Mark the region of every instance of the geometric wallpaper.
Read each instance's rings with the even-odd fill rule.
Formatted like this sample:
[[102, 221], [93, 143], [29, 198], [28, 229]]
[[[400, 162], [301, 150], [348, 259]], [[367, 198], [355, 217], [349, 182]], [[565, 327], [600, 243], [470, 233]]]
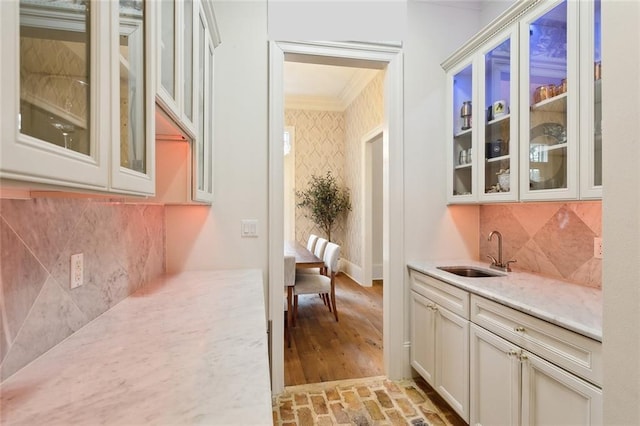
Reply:
[[[325, 176], [329, 170], [335, 178], [339, 187], [344, 187], [344, 169], [345, 165], [344, 152], [344, 113], [335, 111], [326, 111], [287, 109], [285, 113], [285, 125], [295, 127], [295, 191], [302, 191], [307, 189], [309, 180], [313, 176]], [[309, 235], [313, 233], [325, 238], [327, 237], [309, 218], [305, 217], [305, 210], [296, 206], [295, 213], [296, 240], [305, 246]], [[342, 246], [344, 239], [344, 220], [340, 219], [332, 231], [332, 240]], [[344, 249], [341, 249], [341, 257], [345, 256]], [[298, 196], [295, 203], [299, 202]]]
[[[129, 204], [78, 198], [36, 198], [28, 200], [0, 199], [0, 382], [5, 379], [92, 320], [150, 281], [163, 274], [165, 270], [165, 208], [160, 205]], [[83, 252], [84, 266], [84, 285], [73, 289], [69, 287], [70, 255]]]
[[[331, 171], [340, 186], [345, 186], [349, 192], [352, 209], [343, 220], [340, 220], [332, 234], [332, 240], [341, 245], [340, 257], [360, 267], [362, 266], [360, 219], [362, 215], [361, 160], [361, 138], [383, 122], [384, 71], [380, 71], [347, 107], [344, 112], [289, 109], [285, 109], [285, 125], [295, 127], [295, 154], [296, 158], [295, 183], [297, 191], [306, 189], [309, 178], [313, 175], [325, 175], [327, 171]], [[313, 233], [324, 236], [314, 223], [304, 216], [304, 211], [296, 207], [296, 240], [305, 245], [309, 235]]]
[[[383, 123], [384, 119], [384, 71], [380, 71], [347, 108], [345, 112], [346, 139], [345, 158], [345, 177], [347, 186], [352, 189], [352, 210], [347, 219], [347, 232], [345, 248], [346, 257], [352, 264], [361, 268], [363, 261], [362, 250], [361, 219], [363, 212], [363, 189], [361, 185], [363, 171], [361, 161], [362, 137]], [[373, 173], [382, 173], [382, 170], [374, 170]]]
[[492, 229], [500, 231], [503, 237], [503, 261], [514, 259], [518, 262], [510, 264], [513, 270], [532, 272], [586, 286], [602, 288], [602, 260], [594, 257], [594, 238], [602, 235], [601, 215], [601, 201], [585, 202], [519, 203], [480, 206], [480, 261], [489, 261], [486, 256], [491, 255], [497, 258], [497, 241], [495, 237], [490, 243], [487, 238]]

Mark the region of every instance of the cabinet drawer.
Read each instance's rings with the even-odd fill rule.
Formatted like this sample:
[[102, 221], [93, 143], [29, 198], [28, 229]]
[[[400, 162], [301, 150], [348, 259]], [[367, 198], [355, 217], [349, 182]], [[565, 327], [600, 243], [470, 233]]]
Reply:
[[586, 337], [513, 309], [472, 294], [471, 299], [471, 321], [537, 355], [601, 387], [602, 383], [602, 347], [601, 343]]
[[416, 292], [428, 298], [443, 307], [467, 320], [469, 319], [469, 306], [470, 296], [468, 292], [429, 276], [421, 273], [414, 270], [410, 270], [411, 284], [411, 289]]

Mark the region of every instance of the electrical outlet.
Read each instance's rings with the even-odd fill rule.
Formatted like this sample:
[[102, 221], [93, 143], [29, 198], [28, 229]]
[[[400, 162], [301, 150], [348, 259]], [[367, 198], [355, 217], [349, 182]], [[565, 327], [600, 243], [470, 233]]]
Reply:
[[83, 285], [83, 253], [71, 255], [70, 268], [70, 288], [72, 289], [77, 287]]
[[602, 259], [603, 255], [602, 238], [600, 237], [595, 237], [594, 240], [594, 257], [600, 259]]

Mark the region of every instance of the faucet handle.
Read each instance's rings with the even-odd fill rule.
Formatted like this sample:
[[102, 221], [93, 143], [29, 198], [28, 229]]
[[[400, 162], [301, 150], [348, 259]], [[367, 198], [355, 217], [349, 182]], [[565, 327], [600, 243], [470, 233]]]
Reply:
[[511, 272], [512, 271], [509, 265], [512, 263], [517, 263], [517, 260], [513, 259], [506, 262], [504, 266], [505, 266], [507, 272]]
[[498, 261], [492, 256], [491, 255], [487, 255], [487, 257], [491, 259], [492, 263], [492, 265], [498, 265]]

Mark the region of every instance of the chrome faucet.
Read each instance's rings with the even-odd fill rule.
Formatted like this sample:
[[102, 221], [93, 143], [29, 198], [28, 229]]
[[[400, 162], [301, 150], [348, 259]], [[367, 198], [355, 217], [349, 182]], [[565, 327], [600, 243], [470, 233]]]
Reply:
[[499, 231], [495, 230], [490, 233], [488, 237], [488, 241], [491, 241], [494, 234], [498, 237], [498, 257], [497, 261], [492, 255], [487, 255], [492, 261], [490, 268], [496, 269], [507, 272], [511, 272], [510, 263], [515, 263], [517, 260], [510, 260], [503, 264], [502, 249], [502, 235]]

